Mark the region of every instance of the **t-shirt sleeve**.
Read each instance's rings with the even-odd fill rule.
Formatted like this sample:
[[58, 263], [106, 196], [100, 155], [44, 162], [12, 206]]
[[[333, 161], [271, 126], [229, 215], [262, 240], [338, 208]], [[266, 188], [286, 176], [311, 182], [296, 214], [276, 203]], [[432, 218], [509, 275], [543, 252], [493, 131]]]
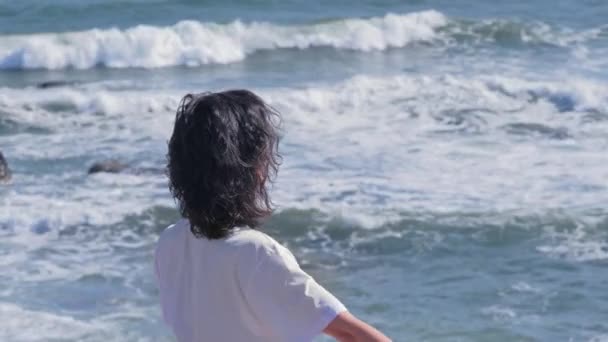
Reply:
[[284, 247], [277, 243], [270, 248], [261, 252], [256, 265], [244, 289], [246, 300], [259, 323], [281, 341], [311, 341], [340, 313], [346, 311], [345, 306], [335, 297], [321, 286], [310, 276], [301, 269], [293, 255]]

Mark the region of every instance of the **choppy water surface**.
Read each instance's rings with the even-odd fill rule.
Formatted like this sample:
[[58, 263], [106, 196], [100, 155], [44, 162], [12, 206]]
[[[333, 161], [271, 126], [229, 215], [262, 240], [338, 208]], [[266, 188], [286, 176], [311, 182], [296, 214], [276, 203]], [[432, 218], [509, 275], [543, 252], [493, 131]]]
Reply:
[[[162, 170], [175, 108], [183, 93], [242, 87], [252, 88], [284, 114], [283, 164], [272, 194], [280, 208], [265, 229], [293, 249], [305, 268], [340, 297], [354, 313], [377, 325], [397, 341], [608, 341], [608, 215], [603, 203], [608, 203], [608, 5], [600, 1], [541, 1], [494, 4], [478, 1], [419, 1], [301, 2], [86, 1], [64, 0], [44, 5], [31, 1], [0, 3], [0, 148], [13, 170], [13, 182], [0, 188], [0, 339], [10, 341], [78, 340], [153, 341], [172, 340], [160, 321], [156, 289], [151, 268], [152, 249], [160, 231], [177, 218]], [[86, 175], [90, 164], [112, 157], [130, 165], [132, 173]]]

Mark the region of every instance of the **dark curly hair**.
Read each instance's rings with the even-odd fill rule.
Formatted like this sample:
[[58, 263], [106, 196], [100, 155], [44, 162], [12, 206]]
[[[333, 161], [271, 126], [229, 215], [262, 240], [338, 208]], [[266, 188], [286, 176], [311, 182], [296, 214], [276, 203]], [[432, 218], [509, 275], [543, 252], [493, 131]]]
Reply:
[[181, 101], [177, 111], [173, 133], [168, 144], [168, 165], [169, 187], [179, 206], [180, 214], [189, 220], [192, 233], [198, 238], [219, 239], [228, 236], [234, 227], [241, 226], [258, 227], [261, 219], [272, 213], [272, 203], [268, 195], [267, 183], [272, 182], [277, 172], [281, 159], [278, 150], [280, 116], [278, 112], [269, 106], [258, 96], [247, 90], [232, 90], [218, 93], [187, 94]]

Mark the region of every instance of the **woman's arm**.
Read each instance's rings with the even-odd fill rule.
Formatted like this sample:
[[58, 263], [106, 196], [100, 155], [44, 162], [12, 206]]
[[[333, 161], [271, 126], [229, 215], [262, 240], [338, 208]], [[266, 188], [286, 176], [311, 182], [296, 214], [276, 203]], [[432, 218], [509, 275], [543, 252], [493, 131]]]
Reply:
[[333, 337], [340, 342], [391, 342], [389, 338], [373, 327], [360, 320], [348, 312], [342, 312], [323, 330], [324, 333]]

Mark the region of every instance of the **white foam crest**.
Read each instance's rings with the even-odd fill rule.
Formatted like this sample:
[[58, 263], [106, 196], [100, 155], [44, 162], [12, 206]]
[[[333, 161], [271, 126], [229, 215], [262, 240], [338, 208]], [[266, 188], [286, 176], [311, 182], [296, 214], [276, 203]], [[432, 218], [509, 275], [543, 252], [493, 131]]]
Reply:
[[602, 241], [590, 240], [566, 239], [560, 243], [553, 245], [544, 245], [537, 248], [539, 251], [553, 257], [566, 259], [581, 262], [607, 260], [608, 258], [608, 243]]
[[554, 26], [540, 21], [524, 22], [518, 20], [492, 19], [487, 19], [471, 23], [460, 23], [451, 27], [449, 31], [453, 35], [460, 35], [467, 36], [474, 39], [478, 43], [490, 41], [495, 42], [503, 41], [506, 43], [518, 42], [526, 44], [536, 44], [541, 43], [561, 47], [565, 47], [580, 46], [585, 43], [592, 40], [601, 38], [608, 28], [608, 24], [580, 31], [565, 27]]
[[[5, 341], [21, 341], [25, 342], [54, 341], [152, 341], [142, 336], [139, 331], [134, 331], [134, 323], [149, 324], [156, 326], [159, 319], [157, 305], [153, 300], [150, 305], [134, 305], [128, 302], [117, 305], [116, 313], [100, 314], [93, 318], [83, 319], [63, 313], [27, 309], [12, 303], [0, 302], [0, 317], [3, 323], [0, 329], [0, 340]], [[168, 331], [159, 329], [154, 341], [171, 341]]]
[[57, 234], [67, 227], [78, 225], [107, 225], [118, 222], [128, 215], [138, 214], [155, 205], [169, 206], [174, 205], [167, 190], [165, 179], [161, 177], [124, 174], [120, 175], [108, 174], [101, 174], [86, 176], [86, 165], [82, 165], [82, 170], [73, 170], [76, 172], [63, 176], [51, 175], [38, 178], [38, 183], [28, 178], [19, 180], [19, 190], [13, 190], [0, 197], [0, 226], [4, 231], [15, 232], [10, 238], [13, 243], [31, 248], [43, 245], [50, 239], [56, 238]]
[[515, 319], [517, 317], [517, 313], [511, 308], [497, 305], [493, 305], [482, 309], [482, 314], [490, 316], [495, 320], [499, 320], [502, 321]]
[[601, 334], [599, 335], [593, 336], [590, 340], [589, 338], [589, 342], [608, 342], [608, 334]]
[[[274, 91], [269, 91], [263, 94], [274, 106], [287, 115], [287, 138], [301, 143], [297, 148], [298, 161], [286, 159], [280, 183], [284, 202], [318, 208], [336, 205], [335, 211], [356, 217], [372, 208], [379, 209], [371, 217], [390, 220], [392, 211], [400, 208], [423, 209], [433, 202], [433, 211], [472, 210], [510, 210], [523, 208], [548, 208], [595, 205], [598, 193], [578, 194], [575, 203], [569, 191], [555, 192], [551, 189], [563, 181], [557, 179], [580, 161], [588, 166], [584, 171], [590, 183], [602, 185], [603, 165], [596, 158], [605, 159], [601, 153], [575, 154], [564, 164], [562, 152], [552, 153], [534, 142], [512, 149], [512, 143], [501, 138], [501, 127], [511, 123], [534, 123], [556, 127], [564, 126], [574, 134], [583, 134], [584, 129], [580, 127], [580, 112], [561, 113], [549, 99], [532, 100], [529, 92], [540, 92], [544, 89], [561, 92], [579, 99], [572, 110], [606, 104], [605, 94], [601, 95], [605, 85], [584, 82], [565, 85], [558, 81], [535, 82], [519, 79], [520, 92], [513, 94], [497, 91], [493, 85], [498, 81], [503, 88], [517, 88], [512, 80], [489, 76], [476, 79], [452, 76], [402, 76], [384, 78], [360, 76], [332, 86]], [[470, 148], [472, 139], [492, 147], [485, 151]], [[540, 170], [535, 166], [541, 160], [552, 167]], [[470, 133], [457, 140], [459, 130]], [[555, 175], [555, 183], [547, 180], [548, 174]], [[306, 161], [310, 169], [296, 167]], [[510, 181], [514, 175], [520, 175], [517, 182]], [[521, 176], [521, 169], [527, 170], [525, 177]], [[471, 179], [475, 179], [475, 186], [471, 186]]]
[[[606, 123], [598, 122], [593, 125], [581, 125], [581, 110], [606, 108], [606, 85], [585, 80], [563, 82], [559, 80], [535, 81], [491, 75], [475, 78], [452, 75], [404, 75], [388, 77], [359, 76], [334, 84], [312, 84], [302, 88], [269, 88], [255, 90], [283, 113], [286, 132], [282, 151], [286, 156], [274, 194], [277, 203], [286, 208], [317, 208], [336, 216], [350, 217], [365, 226], [375, 227], [400, 218], [398, 213], [407, 210], [429, 210], [444, 212], [467, 210], [515, 210], [523, 208], [595, 207], [605, 192], [578, 191], [576, 187], [601, 188], [605, 178], [606, 153], [591, 140], [594, 129], [603, 140]], [[106, 156], [130, 158], [145, 151], [152, 151], [162, 158], [171, 129], [173, 113], [183, 92], [154, 90], [62, 89], [13, 90], [0, 93], [0, 109], [12, 113], [16, 118], [44, 122], [56, 133], [45, 135], [1, 137], [4, 153], [34, 159], [47, 159], [98, 155], [101, 149]], [[100, 175], [88, 178], [84, 187], [76, 185], [66, 187], [66, 192], [56, 193], [57, 175], [49, 175], [47, 190], [40, 192], [38, 181], [17, 175], [14, 182], [31, 182], [31, 189], [6, 196], [0, 211], [0, 222], [11, 227], [60, 227], [84, 222], [111, 223], [130, 213], [151, 207], [150, 196], [166, 205], [171, 205], [163, 177], [150, 180], [138, 175]], [[501, 127], [521, 122], [563, 128], [575, 138], [538, 143], [538, 139], [520, 139], [516, 147]], [[550, 97], [560, 95], [574, 102], [569, 111], [561, 112]], [[83, 165], [60, 182], [81, 181], [88, 166]], [[575, 165], [586, 165], [575, 175], [570, 175]], [[560, 146], [572, 151], [566, 159]], [[488, 149], [474, 148], [482, 144]]]
[[547, 80], [543, 81], [501, 76], [488, 76], [483, 78], [490, 86], [494, 86], [506, 91], [506, 92], [524, 99], [533, 96], [545, 97], [549, 99], [562, 97], [565, 100], [572, 102], [572, 110], [601, 109], [608, 107], [608, 83], [569, 76], [567, 81], [563, 81]]
[[598, 236], [598, 232], [586, 229], [587, 224], [580, 222], [575, 230], [568, 232], [553, 232], [549, 231], [550, 242], [537, 247], [537, 250], [552, 257], [582, 262], [598, 261], [608, 259], [608, 243], [602, 236]]
[[0, 88], [0, 108], [8, 112], [20, 112], [24, 120], [34, 123], [34, 118], [43, 123], [52, 119], [47, 116], [36, 118], [39, 113], [46, 115], [50, 112], [59, 113], [67, 113], [92, 114], [108, 116], [116, 116], [134, 113], [136, 115], [151, 113], [168, 112], [175, 111], [179, 94], [174, 91], [129, 91], [121, 89], [117, 91], [94, 88], [90, 89], [84, 88], [62, 88], [43, 90], [32, 88], [24, 89]]
[[55, 313], [50, 313], [39, 311], [27, 310], [13, 304], [0, 302], [0, 318], [2, 321], [2, 327], [0, 330], [0, 339], [4, 341], [38, 341], [61, 340], [81, 340], [90, 335], [98, 332], [101, 327], [96, 327], [89, 323], [66, 316]]
[[569, 29], [556, 30], [543, 23], [539, 23], [532, 28], [532, 33], [540, 37], [540, 41], [564, 47], [569, 46], [578, 46], [588, 41], [600, 38], [608, 29], [608, 25], [604, 25], [597, 27], [581, 31], [576, 31]]
[[[173, 120], [175, 110], [182, 93], [153, 91], [131, 91], [119, 90], [62, 88], [45, 90], [31, 88], [23, 90], [5, 88], [0, 91], [0, 111], [5, 117], [20, 123], [46, 129], [54, 133], [62, 132], [62, 136], [54, 134], [37, 136], [32, 139], [25, 139], [19, 135], [3, 137], [5, 148], [10, 149], [12, 153], [31, 158], [64, 158], [81, 156], [96, 151], [115, 148], [115, 143], [121, 141], [122, 153], [135, 152], [133, 141], [149, 140], [161, 142], [167, 138], [169, 133], [167, 129]], [[32, 147], [35, 145], [53, 146], [52, 150]]]
[[[357, 76], [335, 84], [310, 84], [302, 89], [286, 88], [259, 89], [274, 105], [279, 106], [287, 113], [297, 113], [308, 112], [321, 115], [292, 116], [298, 124], [309, 125], [329, 124], [328, 129], [353, 124], [355, 120], [377, 119], [381, 116], [387, 117], [437, 99], [450, 104], [446, 105], [428, 103], [424, 114], [443, 109], [476, 105], [497, 111], [511, 111], [531, 102], [552, 105], [555, 98], [563, 98], [572, 111], [593, 109], [600, 110], [608, 106], [608, 84], [597, 81], [569, 77], [567, 82], [559, 79], [542, 81], [494, 75], [471, 78], [447, 74], [428, 76], [401, 75], [390, 77]], [[140, 118], [147, 115], [173, 113], [184, 91], [172, 90], [118, 90], [82, 87], [76, 88], [38, 89], [32, 88], [22, 89], [0, 88], [0, 110], [20, 121], [33, 124], [57, 124], [70, 114], [91, 114], [87, 116], [75, 115], [70, 118], [72, 123], [79, 118], [83, 120], [99, 120], [94, 115], [117, 118]], [[385, 115], [382, 110], [353, 114], [362, 108], [381, 107], [392, 112]], [[326, 122], [314, 122], [310, 120], [326, 120]]]
[[541, 289], [537, 287], [531, 285], [525, 282], [521, 281], [516, 283], [511, 286], [512, 289], [518, 292], [529, 293], [540, 293]]
[[367, 19], [350, 19], [305, 26], [281, 26], [263, 22], [244, 23], [239, 20], [228, 24], [204, 23], [193, 21], [181, 21], [173, 26], [161, 27], [141, 25], [123, 30], [115, 29], [96, 29], [78, 32], [11, 36], [0, 38], [0, 69], [58, 69], [69, 68], [86, 69], [101, 65], [112, 68], [138, 67], [151, 68], [179, 65], [194, 66], [218, 63], [230, 63], [242, 60], [255, 51], [282, 48], [306, 49], [312, 47], [329, 47], [364, 51], [381, 50], [393, 47], [403, 47], [415, 41], [428, 41], [438, 38], [434, 30], [447, 24], [446, 16], [436, 11], [430, 10], [400, 15], [394, 14]]

